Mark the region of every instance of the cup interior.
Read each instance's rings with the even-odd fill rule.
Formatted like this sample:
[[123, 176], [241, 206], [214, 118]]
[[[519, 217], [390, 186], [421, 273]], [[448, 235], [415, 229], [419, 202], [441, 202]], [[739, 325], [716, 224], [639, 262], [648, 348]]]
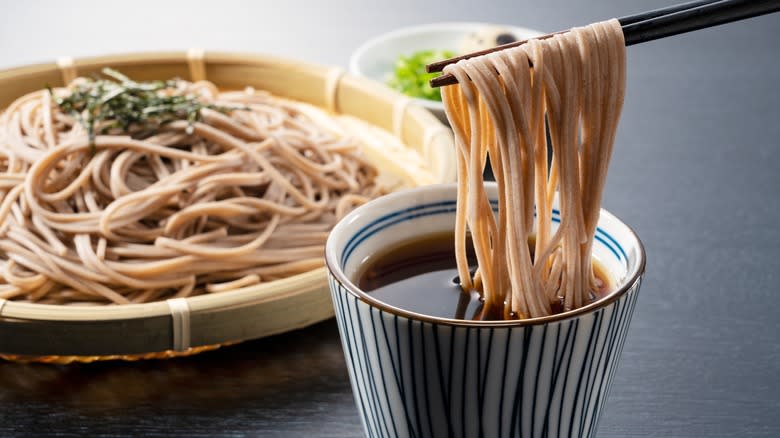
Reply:
[[[432, 234], [454, 230], [457, 186], [453, 184], [441, 184], [411, 189], [393, 193], [374, 200], [354, 210], [335, 226], [326, 243], [326, 262], [331, 273], [351, 292], [367, 303], [413, 318], [420, 315], [390, 306], [377, 300], [357, 287], [358, 279], [367, 261], [406, 241]], [[640, 240], [632, 230], [613, 215], [602, 208], [593, 247], [593, 256], [607, 272], [614, 284], [613, 290], [603, 298], [581, 309], [609, 302], [630, 287], [644, 270], [644, 251]], [[487, 182], [486, 187], [493, 209], [497, 210], [497, 185]], [[561, 221], [556, 198], [553, 209], [553, 231]], [[580, 309], [555, 315], [560, 319]], [[482, 321], [469, 321], [476, 324]], [[530, 319], [521, 321], [534, 322]], [[431, 317], [425, 319], [441, 319]]]

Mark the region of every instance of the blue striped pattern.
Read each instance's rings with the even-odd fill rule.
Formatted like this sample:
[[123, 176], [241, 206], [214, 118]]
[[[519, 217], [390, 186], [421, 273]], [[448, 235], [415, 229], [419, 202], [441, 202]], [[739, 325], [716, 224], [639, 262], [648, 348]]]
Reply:
[[336, 315], [356, 402], [368, 437], [591, 437], [595, 435], [599, 417], [616, 369], [638, 294], [641, 277], [619, 298], [595, 311], [576, 317], [544, 324], [524, 326], [459, 326], [427, 322], [405, 318], [369, 305], [351, 293], [331, 274], [329, 280]]
[[[348, 240], [341, 254], [340, 266], [346, 266], [355, 249], [373, 235], [391, 226], [420, 217], [454, 213], [456, 208], [456, 200], [450, 200], [418, 205], [386, 214], [371, 222], [362, 228]], [[601, 228], [596, 229], [595, 239], [610, 250], [618, 260], [627, 264], [628, 257], [620, 244], [609, 234]], [[552, 209], [552, 221], [560, 224], [560, 213], [559, 209]], [[498, 210], [497, 200], [490, 200], [494, 211]]]
[[[462, 325], [416, 319], [387, 311], [363, 301], [330, 272], [329, 283], [355, 399], [368, 437], [590, 437], [595, 435], [598, 420], [616, 369], [638, 294], [641, 276], [614, 300], [591, 312], [543, 324], [525, 325]], [[359, 248], [375, 235], [392, 227], [421, 217], [443, 215], [454, 221], [455, 199], [418, 205], [385, 214], [359, 228], [338, 251], [339, 270], [345, 268], [353, 256], [364, 257], [366, 251]], [[607, 249], [621, 266], [629, 269], [629, 258], [621, 244], [602, 228], [597, 228], [596, 241]], [[560, 210], [554, 209], [552, 221], [560, 223]], [[498, 203], [491, 201], [495, 211]]]

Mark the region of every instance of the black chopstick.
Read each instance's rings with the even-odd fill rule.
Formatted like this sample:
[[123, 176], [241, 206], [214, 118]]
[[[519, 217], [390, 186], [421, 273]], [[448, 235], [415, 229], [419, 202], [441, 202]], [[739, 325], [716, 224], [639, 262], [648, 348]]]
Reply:
[[[628, 16], [618, 19], [622, 26], [626, 46], [637, 44], [662, 38], [766, 14], [780, 11], [780, 0], [717, 0], [715, 1], [695, 1]], [[428, 72], [440, 72], [447, 65], [466, 59], [525, 44], [527, 40], [507, 44], [429, 64], [426, 68]], [[438, 87], [458, 83], [454, 76], [446, 74], [430, 80], [431, 87]], [[537, 39], [544, 39], [567, 31], [561, 31], [537, 37]]]
[[640, 22], [675, 13], [721, 1], [722, 0], [705, 0], [703, 1], [693, 1], [657, 9], [629, 16], [619, 18], [618, 20], [623, 27]]
[[780, 11], [780, 0], [721, 0], [637, 22], [626, 24], [622, 23], [626, 46], [651, 41], [657, 39], [750, 18], [761, 15]]

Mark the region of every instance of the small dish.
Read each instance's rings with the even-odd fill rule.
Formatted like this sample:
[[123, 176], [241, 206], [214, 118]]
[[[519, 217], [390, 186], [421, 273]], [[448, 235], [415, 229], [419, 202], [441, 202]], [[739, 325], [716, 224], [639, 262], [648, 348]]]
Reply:
[[[484, 29], [499, 27], [508, 31], [514, 35], [516, 39], [521, 40], [539, 36], [542, 32], [524, 27], [500, 25], [474, 22], [445, 22], [403, 28], [378, 36], [367, 41], [355, 50], [351, 56], [349, 64], [349, 70], [353, 75], [369, 78], [384, 84], [388, 76], [393, 70], [396, 60], [402, 55], [408, 55], [421, 50], [436, 49], [449, 50], [459, 52], [463, 40], [470, 34]], [[413, 98], [414, 102], [427, 109], [446, 123], [443, 105], [441, 102], [425, 99]]]

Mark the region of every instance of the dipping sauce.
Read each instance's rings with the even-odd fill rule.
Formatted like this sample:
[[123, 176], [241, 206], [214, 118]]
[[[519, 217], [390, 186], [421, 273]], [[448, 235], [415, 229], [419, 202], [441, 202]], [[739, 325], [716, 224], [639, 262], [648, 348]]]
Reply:
[[[456, 264], [453, 232], [446, 232], [426, 236], [422, 238], [405, 241], [386, 251], [367, 258], [364, 262], [357, 283], [360, 288], [386, 304], [405, 310], [434, 317], [471, 320], [482, 319], [482, 301], [479, 292], [474, 290], [464, 291], [460, 285]], [[599, 299], [612, 289], [610, 280], [602, 266], [594, 260], [594, 270], [602, 286], [598, 291], [594, 291], [595, 299]], [[470, 264], [476, 267], [476, 256], [468, 243]], [[562, 307], [553, 303], [554, 314], [562, 311]], [[533, 251], [533, 240], [529, 244]]]

